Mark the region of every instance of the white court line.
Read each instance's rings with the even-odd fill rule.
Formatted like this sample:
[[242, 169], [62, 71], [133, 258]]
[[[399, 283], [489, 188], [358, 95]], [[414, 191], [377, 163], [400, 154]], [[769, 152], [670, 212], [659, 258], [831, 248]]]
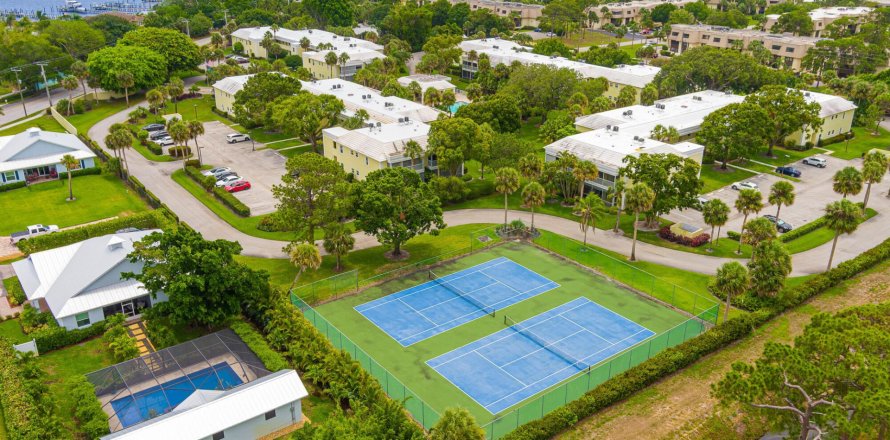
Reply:
[[[615, 316], [616, 316], [623, 320], [631, 323], [635, 325], [644, 329], [649, 330], [649, 329], [642, 325], [637, 323], [618, 313], [594, 301], [590, 301], [593, 303], [599, 307], [599, 308], [608, 312]], [[585, 326], [572, 319], [567, 317], [567, 319], [573, 323], [582, 327], [586, 328]], [[609, 341], [598, 335], [596, 335], [607, 342]], [[597, 334], [592, 332], [590, 333]]]
[[[437, 307], [448, 302], [452, 301], [456, 299], [464, 299], [460, 294], [465, 295], [469, 295], [473, 293], [491, 286], [495, 284], [499, 283], [499, 281], [489, 276], [482, 271], [478, 271], [473, 274], [481, 274], [492, 281], [489, 284], [475, 289], [468, 292], [465, 292], [461, 289], [456, 286], [450, 286], [457, 291], [461, 293], [455, 297], [447, 300], [436, 303], [419, 310], [426, 310]], [[441, 285], [446, 283], [450, 283], [450, 281], [445, 281], [439, 284]]]
[[419, 311], [415, 309], [409, 304], [399, 299], [400, 302], [425, 319], [434, 325], [436, 325], [436, 323], [427, 317], [422, 313]]
[[476, 354], [478, 355], [494, 366], [500, 370], [505, 374], [509, 376], [525, 387], [529, 386], [528, 385], [514, 376], [510, 373], [505, 370], [500, 366], [482, 354], [477, 352]]
[[[581, 329], [569, 335], [553, 342], [548, 343], [548, 345], [544, 346], [540, 346], [540, 344], [533, 340], [540, 348], [530, 352], [524, 356], [513, 360], [503, 365], [504, 366], [508, 366], [520, 361], [535, 353], [539, 352], [543, 350], [554, 351], [547, 349], [557, 343], [565, 340], [580, 333], [588, 331], [582, 327]], [[527, 336], [516, 330], [516, 334], [531, 339]], [[552, 353], [555, 354], [559, 353]]]

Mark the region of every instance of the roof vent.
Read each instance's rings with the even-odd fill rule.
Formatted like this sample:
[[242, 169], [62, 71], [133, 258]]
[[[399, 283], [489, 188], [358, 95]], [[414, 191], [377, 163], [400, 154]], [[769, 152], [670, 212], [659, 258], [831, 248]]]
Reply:
[[606, 130], [608, 131], [611, 130], [612, 126], [610, 124], [606, 126]]
[[380, 128], [381, 126], [381, 122], [377, 122], [376, 125], [376, 127]]
[[39, 136], [41, 130], [37, 127], [32, 127], [27, 130], [27, 131], [30, 137], [35, 137]]
[[118, 249], [122, 249], [123, 247], [124, 240], [121, 238], [117, 236], [113, 236], [109, 241], [107, 246], [109, 251]]

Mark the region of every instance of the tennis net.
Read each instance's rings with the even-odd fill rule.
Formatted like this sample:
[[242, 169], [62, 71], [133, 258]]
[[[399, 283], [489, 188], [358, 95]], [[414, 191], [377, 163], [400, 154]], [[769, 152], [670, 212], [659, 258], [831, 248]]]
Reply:
[[529, 330], [525, 328], [520, 324], [516, 322], [508, 316], [504, 314], [504, 324], [512, 328], [518, 333], [533, 341], [545, 349], [555, 354], [573, 366], [582, 370], [590, 367], [590, 365], [558, 348], [554, 344], [539, 337]]
[[466, 301], [482, 310], [487, 314], [493, 317], [495, 316], [495, 309], [464, 293], [455, 287], [450, 285], [449, 281], [444, 281], [430, 269], [429, 274], [429, 279], [433, 280], [437, 284], [442, 286], [454, 293]]

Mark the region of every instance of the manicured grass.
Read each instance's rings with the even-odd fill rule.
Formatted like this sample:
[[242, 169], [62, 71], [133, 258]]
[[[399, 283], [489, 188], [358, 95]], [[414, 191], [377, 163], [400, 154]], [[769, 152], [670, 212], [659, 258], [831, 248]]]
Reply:
[[[656, 231], [642, 231], [638, 232], [638, 240], [647, 243], [662, 247], [680, 251], [725, 258], [746, 258], [751, 256], [752, 247], [744, 243], [741, 248], [741, 254], [737, 254], [738, 246], [739, 242], [728, 239], [725, 234], [728, 229], [724, 228], [721, 231], [722, 237], [710, 245], [711, 251], [708, 251], [709, 245], [705, 244], [698, 247], [692, 247], [679, 244], [668, 241], [661, 238]], [[630, 237], [633, 229], [629, 232], [625, 232], [626, 236]], [[705, 232], [710, 233], [709, 227]], [[632, 225], [628, 223], [631, 229]]]
[[756, 171], [760, 173], [767, 174], [779, 177], [788, 180], [795, 182], [799, 182], [802, 181], [798, 178], [780, 174], [775, 171], [775, 166], [769, 165], [765, 165], [749, 161], [739, 162], [738, 165], [744, 168]]
[[873, 135], [871, 130], [863, 127], [854, 127], [852, 130], [854, 134], [854, 138], [849, 141], [849, 145], [844, 141], [828, 145], [822, 147], [834, 152], [831, 156], [843, 159], [852, 159], [861, 157], [873, 148], [890, 149], [890, 132], [880, 127], [878, 136]]
[[75, 378], [111, 365], [115, 363], [111, 354], [100, 337], [85, 342], [47, 353], [43, 353], [35, 359], [37, 363], [48, 375], [46, 384], [48, 387], [56, 406], [55, 414], [59, 414], [63, 425], [73, 434], [75, 430], [75, 420], [72, 416], [78, 403], [70, 392], [71, 380]]
[[542, 148], [547, 144], [539, 138], [541, 119], [538, 115], [534, 117], [531, 117], [526, 121], [521, 124], [519, 130], [514, 134], [520, 139], [528, 141], [539, 148]]
[[312, 147], [300, 139], [287, 139], [289, 140], [278, 141], [271, 143], [267, 144], [266, 148], [270, 149], [281, 150], [281, 149], [302, 146]]
[[307, 145], [308, 146], [304, 146], [295, 148], [291, 148], [283, 150], [279, 150], [279, 153], [284, 156], [290, 158], [298, 155], [312, 152], [312, 147]]
[[775, 167], [785, 165], [794, 164], [814, 154], [813, 150], [802, 151], [787, 149], [779, 147], [773, 147], [773, 157], [767, 156], [763, 153], [755, 155], [752, 159], [761, 162], [770, 164]]
[[61, 227], [72, 226], [116, 216], [124, 216], [147, 209], [146, 205], [135, 192], [125, 186], [115, 177], [107, 175], [87, 175], [73, 178], [73, 189], [76, 200], [72, 202], [67, 202], [68, 192], [67, 180], [60, 180], [31, 185], [27, 187], [0, 193], [0, 205], [8, 207], [16, 214], [0, 217], [0, 235], [9, 235], [32, 224], [55, 224]]
[[44, 131], [61, 132], [65, 132], [65, 130], [52, 116], [46, 115], [37, 119], [8, 128], [0, 131], [0, 136], [6, 136], [15, 135], [24, 131], [31, 127], [37, 127]]
[[310, 396], [302, 401], [303, 409], [304, 414], [314, 423], [324, 423], [336, 410], [336, 405], [329, 399], [310, 394]]
[[624, 41], [629, 41], [625, 38], [617, 38], [596, 32], [588, 31], [582, 32], [576, 32], [567, 37], [560, 38], [561, 41], [568, 46], [575, 48], [595, 45], [597, 46], [614, 42], [616, 43]]
[[701, 169], [700, 177], [704, 183], [704, 187], [701, 191], [702, 194], [706, 194], [738, 181], [742, 181], [754, 176], [756, 174], [729, 167], [725, 171], [720, 169], [720, 164], [704, 164]]
[[[65, 117], [69, 122], [76, 127], [79, 133], [86, 134], [91, 127], [100, 121], [105, 119], [127, 108], [126, 103], [124, 99], [116, 100], [106, 101], [99, 101], [94, 105], [93, 109], [80, 114], [71, 115]], [[135, 108], [135, 103], [142, 99], [137, 94], [130, 97], [131, 108]]]
[[22, 330], [19, 319], [8, 319], [0, 323], [0, 336], [6, 338], [14, 344], [22, 343], [31, 340]]
[[147, 147], [142, 145], [139, 141], [134, 139], [132, 145], [133, 149], [147, 159], [152, 161], [161, 162], [169, 162], [179, 160], [169, 155], [158, 155], [149, 150]]
[[[828, 242], [834, 239], [834, 232], [826, 227], [822, 227], [806, 234], [785, 244], [787, 249], [792, 254], [806, 251], [812, 249]], [[867, 208], [865, 218], [863, 222], [868, 221], [878, 213], [871, 208]], [[839, 242], [844, 240], [844, 237], [840, 237]]]

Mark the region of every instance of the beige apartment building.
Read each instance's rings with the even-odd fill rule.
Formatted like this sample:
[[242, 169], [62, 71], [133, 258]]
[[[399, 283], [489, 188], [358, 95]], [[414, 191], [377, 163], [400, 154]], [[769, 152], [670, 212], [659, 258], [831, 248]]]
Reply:
[[[807, 12], [813, 22], [813, 32], [811, 36], [816, 37], [820, 37], [824, 36], [825, 30], [833, 23], [839, 19], [844, 18], [849, 18], [852, 22], [846, 27], [853, 33], [857, 33], [861, 25], [866, 21], [873, 11], [873, 9], [868, 7], [829, 7], [825, 8], [820, 8]], [[779, 19], [780, 15], [776, 14], [766, 15], [766, 19], [763, 29], [766, 31], [770, 31]]]
[[780, 60], [782, 65], [794, 71], [800, 71], [802, 60], [806, 54], [820, 39], [815, 37], [795, 36], [789, 33], [783, 34], [773, 34], [761, 31], [748, 29], [736, 29], [718, 26], [700, 25], [684, 25], [678, 24], [673, 26], [667, 38], [670, 51], [676, 53], [681, 53], [691, 48], [706, 46], [729, 49], [746, 49], [752, 41], [761, 41], [774, 57]]
[[[643, 10], [652, 10], [657, 6], [663, 4], [672, 4], [679, 8], [687, 4], [695, 2], [699, 0], [635, 0], [635, 1], [611, 3], [607, 3], [603, 5], [589, 7], [588, 11], [592, 10], [598, 17], [600, 21], [590, 24], [592, 28], [599, 29], [610, 23], [616, 26], [620, 26], [642, 21]], [[610, 13], [607, 14], [602, 11], [603, 8], [607, 8]]]
[[[756, 12], [762, 15], [768, 7], [788, 2], [790, 0], [767, 0]], [[710, 7], [717, 9], [723, 9], [724, 1], [722, 0], [704, 0]]]
[[527, 26], [538, 27], [544, 5], [532, 4], [526, 4], [515, 2], [509, 2], [490, 0], [450, 0], [452, 5], [460, 3], [467, 3], [472, 11], [480, 9], [488, 9], [494, 14], [503, 17], [507, 17], [512, 19], [516, 27], [522, 27]]

